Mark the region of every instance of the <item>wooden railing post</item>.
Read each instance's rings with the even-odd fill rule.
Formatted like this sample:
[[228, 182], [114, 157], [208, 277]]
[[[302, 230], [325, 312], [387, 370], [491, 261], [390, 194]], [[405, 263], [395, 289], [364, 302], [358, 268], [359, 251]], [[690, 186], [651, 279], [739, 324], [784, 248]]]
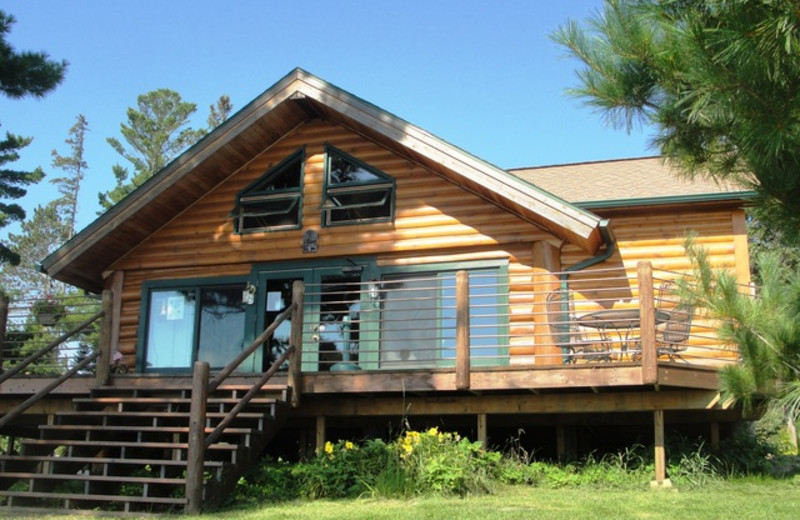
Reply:
[[294, 352], [289, 362], [288, 383], [292, 390], [291, 401], [292, 407], [298, 407], [300, 403], [302, 390], [302, 364], [303, 322], [304, 299], [305, 283], [300, 280], [293, 281], [292, 292], [292, 301], [295, 305], [291, 318], [291, 324], [290, 343], [294, 348]]
[[8, 316], [9, 299], [4, 293], [0, 292], [0, 373], [3, 373], [3, 365], [4, 353], [6, 346], [7, 320]]
[[642, 384], [658, 384], [658, 374], [655, 327], [655, 300], [654, 296], [652, 266], [648, 261], [639, 261], [638, 268], [639, 308], [640, 312], [640, 337], [642, 368]]
[[666, 463], [665, 446], [664, 423], [664, 412], [661, 408], [654, 410], [654, 445], [655, 484], [659, 486], [664, 485], [666, 481]]
[[470, 340], [469, 336], [470, 326], [469, 299], [469, 274], [464, 269], [456, 272], [456, 285], [455, 289], [456, 305], [456, 389], [461, 390], [466, 390], [470, 388]]
[[110, 372], [110, 365], [112, 357], [112, 333], [113, 313], [114, 295], [112, 290], [104, 290], [102, 293], [102, 308], [103, 316], [100, 323], [100, 329], [98, 347], [99, 355], [97, 359], [95, 372], [96, 376], [96, 384], [98, 387], [106, 385], [108, 383]]
[[209, 364], [207, 362], [197, 361], [194, 366], [190, 411], [185, 492], [187, 500], [185, 508], [186, 513], [195, 515], [200, 513], [202, 509], [203, 481], [204, 472], [206, 411], [208, 392]]

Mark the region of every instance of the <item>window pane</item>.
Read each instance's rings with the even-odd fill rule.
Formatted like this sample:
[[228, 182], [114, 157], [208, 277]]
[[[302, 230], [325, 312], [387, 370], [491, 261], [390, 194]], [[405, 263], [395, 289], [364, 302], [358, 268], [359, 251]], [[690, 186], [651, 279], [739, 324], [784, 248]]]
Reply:
[[161, 368], [184, 368], [191, 367], [194, 338], [195, 308], [196, 306], [194, 290], [162, 290], [150, 292], [147, 346], [146, 370]]
[[300, 216], [299, 197], [281, 198], [256, 201], [242, 201], [240, 209], [241, 215], [241, 221], [240, 230], [254, 230], [278, 227], [295, 226], [299, 225]]
[[329, 222], [338, 222], [368, 220], [391, 217], [391, 187], [378, 190], [351, 192], [328, 195], [332, 203], [343, 208], [328, 210]]
[[438, 326], [439, 302], [439, 285], [437, 279], [418, 275], [414, 278], [410, 275], [392, 275], [384, 278], [382, 299], [381, 326], [381, 367], [388, 368], [424, 367], [435, 366], [438, 355], [438, 343], [440, 331]]
[[213, 369], [223, 367], [240, 353], [244, 346], [245, 316], [245, 306], [242, 300], [244, 284], [234, 286], [205, 289], [201, 289], [201, 301], [200, 328], [198, 342], [198, 360], [207, 361]]
[[[498, 354], [498, 346], [501, 341], [500, 332], [498, 297], [499, 278], [495, 271], [484, 270], [469, 272], [470, 357], [473, 362], [477, 359], [494, 360]], [[443, 303], [442, 328], [447, 331], [455, 330], [456, 325], [455, 318], [456, 314], [455, 305], [455, 277], [453, 273], [443, 277]], [[455, 336], [446, 335], [443, 339], [443, 357], [455, 359]]]
[[333, 152], [330, 152], [329, 172], [328, 183], [331, 185], [338, 185], [342, 184], [355, 183], [359, 184], [377, 182], [385, 182], [386, 179], [341, 156], [337, 155]]
[[269, 172], [259, 181], [250, 187], [247, 191], [248, 194], [283, 190], [298, 189], [300, 188], [302, 168], [302, 155], [298, 155], [295, 159], [283, 166], [278, 170], [274, 172]]

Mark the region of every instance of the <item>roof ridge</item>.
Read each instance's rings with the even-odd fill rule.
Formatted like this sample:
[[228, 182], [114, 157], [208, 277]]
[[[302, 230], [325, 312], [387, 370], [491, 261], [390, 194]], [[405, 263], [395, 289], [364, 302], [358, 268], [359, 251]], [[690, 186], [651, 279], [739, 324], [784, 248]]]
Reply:
[[561, 163], [546, 165], [523, 167], [508, 168], [506, 171], [510, 172], [524, 170], [531, 170], [555, 168], [560, 167], [577, 166], [593, 164], [606, 164], [618, 162], [628, 162], [640, 160], [665, 158], [661, 155], [655, 155], [651, 156], [646, 156], [623, 158], [601, 160], [581, 161], [569, 163]]

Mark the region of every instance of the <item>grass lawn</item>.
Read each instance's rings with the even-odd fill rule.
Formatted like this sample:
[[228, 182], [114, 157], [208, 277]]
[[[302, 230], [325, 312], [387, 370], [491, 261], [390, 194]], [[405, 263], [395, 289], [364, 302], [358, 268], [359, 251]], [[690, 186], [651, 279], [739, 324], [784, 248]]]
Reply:
[[[701, 489], [622, 490], [581, 487], [548, 489], [520, 486], [501, 488], [494, 495], [462, 499], [430, 497], [401, 500], [369, 499], [297, 502], [225, 511], [199, 517], [174, 517], [183, 520], [328, 520], [336, 519], [359, 520], [405, 519], [412, 520], [440, 519], [471, 520], [563, 519], [567, 520], [609, 518], [620, 519], [670, 520], [737, 519], [758, 520], [793, 519], [800, 518], [800, 481], [796, 478], [792, 481], [742, 481], [714, 482]], [[85, 516], [44, 516], [14, 517], [18, 519], [85, 520]]]

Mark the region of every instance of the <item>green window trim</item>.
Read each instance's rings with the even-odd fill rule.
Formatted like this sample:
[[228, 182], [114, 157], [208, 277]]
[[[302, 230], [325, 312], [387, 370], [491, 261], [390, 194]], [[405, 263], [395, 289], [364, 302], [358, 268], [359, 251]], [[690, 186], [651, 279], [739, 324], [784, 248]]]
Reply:
[[354, 157], [328, 144], [325, 148], [325, 168], [321, 209], [323, 227], [371, 223], [391, 222], [394, 221], [396, 184], [394, 178]]
[[299, 229], [302, 227], [302, 214], [303, 184], [305, 165], [305, 148], [301, 147], [268, 171], [237, 194], [235, 206], [231, 214], [234, 220], [234, 233], [241, 234]]
[[[138, 373], [155, 372], [189, 372], [199, 355], [210, 354], [212, 368], [220, 368], [234, 357], [215, 363], [214, 356], [219, 349], [216, 344], [204, 350], [204, 341], [215, 337], [210, 332], [200, 333], [206, 327], [215, 327], [215, 323], [225, 319], [225, 313], [212, 307], [221, 306], [239, 315], [232, 323], [229, 319], [223, 334], [229, 341], [229, 350], [238, 352], [253, 335], [252, 326], [253, 306], [239, 301], [248, 282], [248, 276], [203, 278], [147, 281], [142, 284], [137, 346], [137, 369]], [[167, 332], [162, 329], [165, 324], [171, 325], [169, 341], [162, 341], [170, 350], [169, 354], [174, 360], [169, 364], [148, 366], [159, 347], [152, 344], [159, 340], [158, 335]], [[204, 299], [204, 294], [225, 292], [234, 299], [226, 302]], [[173, 350], [183, 348], [184, 362], [175, 363]], [[175, 308], [171, 308], [170, 300], [176, 303]], [[173, 325], [179, 325], [177, 331]]]

